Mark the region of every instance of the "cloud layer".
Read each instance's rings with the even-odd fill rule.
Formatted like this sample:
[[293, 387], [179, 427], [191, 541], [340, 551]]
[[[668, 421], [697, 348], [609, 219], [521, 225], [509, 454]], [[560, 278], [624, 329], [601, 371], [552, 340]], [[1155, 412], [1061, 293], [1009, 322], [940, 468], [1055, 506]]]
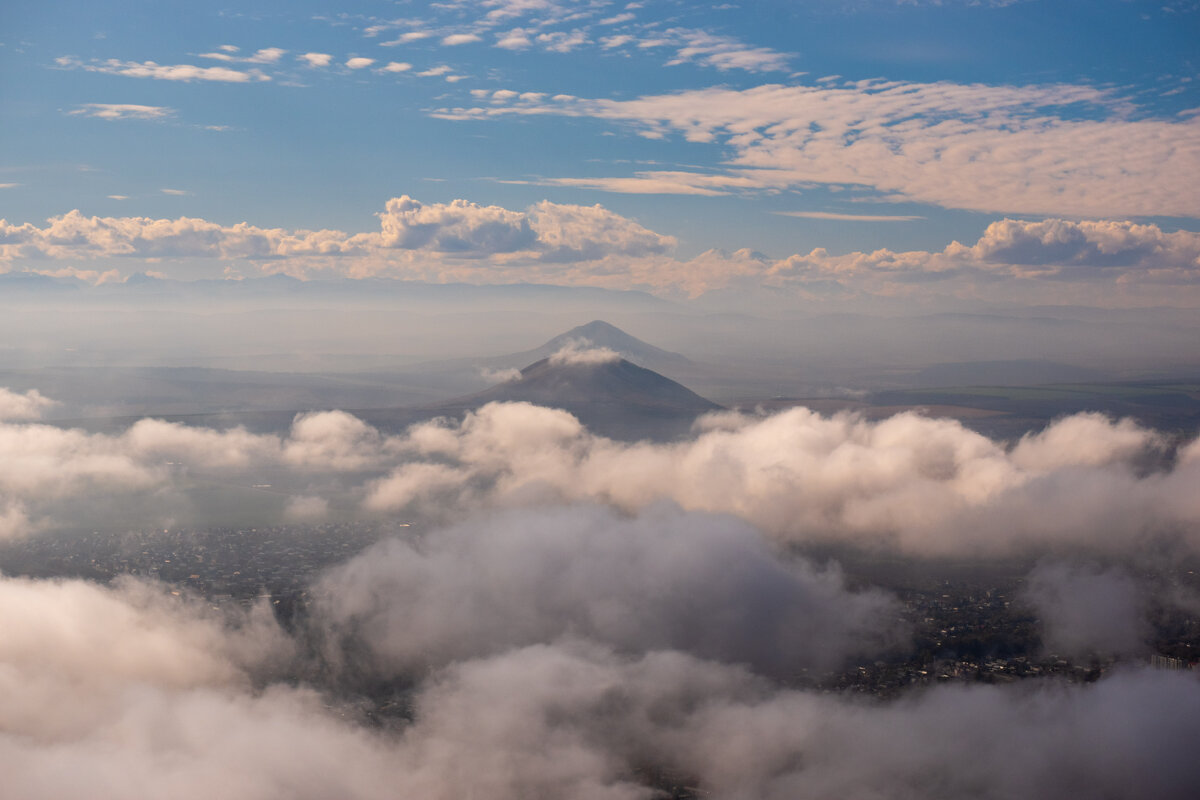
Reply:
[[[905, 413], [874, 423], [846, 413], [825, 417], [801, 407], [767, 416], [726, 413], [706, 418], [690, 438], [675, 443], [624, 443], [592, 434], [567, 412], [520, 403], [493, 403], [457, 421], [433, 420], [389, 437], [343, 411], [299, 415], [285, 436], [192, 427], [148, 418], [119, 435], [94, 434], [25, 422], [0, 423], [0, 493], [7, 535], [133, 507], [168, 519], [187, 510], [186, 495], [195, 480], [254, 485], [253, 475], [269, 469], [278, 490], [297, 498], [294, 511], [310, 518], [326, 503], [351, 504], [365, 513], [414, 513], [443, 520], [486, 509], [554, 502], [602, 502], [632, 513], [666, 499], [688, 510], [737, 515], [782, 541], [852, 543], [918, 554], [996, 554], [1081, 548], [1123, 552], [1160, 540], [1196, 547], [1200, 509], [1193, 488], [1200, 479], [1200, 442], [1173, 445], [1137, 423], [1084, 413], [1064, 418], [1010, 446], [989, 439], [953, 421]], [[9, 394], [16, 411], [29, 412], [40, 396]]]
[[[1130, 102], [1113, 93], [1083, 85], [1007, 86], [874, 80], [798, 85], [767, 84], [746, 89], [708, 88], [623, 100], [560, 98], [533, 104], [444, 108], [434, 113], [446, 119], [484, 119], [507, 115], [558, 115], [595, 118], [628, 125], [651, 139], [676, 135], [695, 143], [720, 142], [731, 154], [731, 168], [722, 173], [755, 189], [795, 189], [813, 183], [869, 188], [890, 198], [986, 212], [1086, 216], [1167, 215], [1192, 216], [1200, 201], [1190, 177], [1200, 172], [1200, 149], [1196, 145], [1200, 117], [1134, 118]], [[638, 181], [658, 183], [661, 175], [649, 171], [607, 190], [677, 192], [667, 187], [638, 189]], [[674, 184], [688, 185], [688, 173], [670, 173]], [[695, 173], [690, 182], [701, 187], [711, 176]]]
[[377, 232], [267, 229], [244, 223], [225, 225], [197, 218], [89, 217], [75, 211], [49, 219], [44, 226], [0, 220], [0, 262], [54, 265], [84, 259], [118, 265], [155, 260], [155, 268], [197, 260], [253, 274], [284, 272], [301, 278], [335, 275], [492, 283], [533, 282], [643, 289], [693, 296], [724, 288], [763, 286], [786, 290], [798, 298], [836, 299], [907, 295], [924, 300], [989, 296], [1020, 302], [1091, 302], [1101, 305], [1191, 304], [1200, 300], [1200, 234], [1125, 221], [1005, 220], [991, 223], [971, 246], [953, 242], [939, 252], [882, 250], [834, 255], [821, 248], [776, 260], [744, 249], [731, 254], [712, 250], [685, 261], [673, 256], [677, 241], [602, 207], [539, 202], [523, 212], [461, 200], [428, 205], [406, 195], [387, 201]]

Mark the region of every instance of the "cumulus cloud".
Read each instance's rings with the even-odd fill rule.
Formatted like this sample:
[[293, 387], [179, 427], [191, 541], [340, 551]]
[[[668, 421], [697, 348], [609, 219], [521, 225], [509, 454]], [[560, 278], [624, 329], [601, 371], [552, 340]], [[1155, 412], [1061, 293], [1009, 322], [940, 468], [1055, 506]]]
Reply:
[[1199, 478], [1200, 450], [1194, 442], [1179, 450], [1173, 469], [1143, 475], [1139, 465], [1162, 445], [1156, 434], [1127, 421], [1115, 423], [1090, 413], [1066, 418], [1008, 448], [954, 422], [904, 413], [875, 423], [845, 413], [826, 418], [801, 407], [766, 417], [725, 414], [684, 442], [625, 444], [592, 435], [567, 413], [518, 403], [488, 405], [458, 423], [436, 422], [414, 426], [407, 441], [418, 461], [406, 463], [372, 488], [367, 501], [376, 509], [420, 508], [435, 515], [440, 509], [521, 502], [528, 492], [569, 500], [599, 499], [633, 511], [667, 497], [689, 509], [737, 514], [786, 541], [846, 541], [916, 553], [1007, 553], [1028, 548], [1047, 550], [1075, 547], [1124, 550], [1158, 537], [1181, 537], [1193, 547], [1200, 508], [1188, 486]]
[[[906, 413], [876, 422], [843, 413], [827, 418], [801, 407], [767, 416], [727, 413], [704, 420], [689, 439], [671, 443], [625, 443], [592, 434], [568, 412], [520, 403], [495, 403], [468, 414], [460, 421], [434, 420], [389, 437], [344, 411], [299, 415], [285, 436], [193, 427], [146, 418], [119, 435], [94, 434], [31, 423], [0, 423], [0, 494], [5, 500], [6, 528], [62, 524], [86, 513], [86, 503], [120, 505], [124, 496], [160, 510], [184, 495], [192, 477], [271, 468], [301, 496], [345, 499], [373, 513], [414, 512], [433, 518], [461, 517], [479, 509], [552, 502], [603, 502], [632, 513], [667, 499], [689, 510], [736, 514], [784, 542], [844, 542], [917, 554], [1004, 554], [1028, 550], [1052, 552], [1074, 549], [1122, 552], [1161, 540], [1196, 548], [1200, 506], [1192, 488], [1200, 477], [1200, 440], [1176, 446], [1135, 423], [1086, 413], [1067, 417], [1012, 444], [994, 441], [952, 421]], [[612, 358], [577, 347], [560, 358]], [[32, 394], [8, 399], [27, 411], [39, 404]]]
[[501, 253], [531, 249], [536, 238], [526, 215], [496, 206], [481, 206], [465, 200], [456, 200], [448, 204], [425, 205], [406, 195], [388, 201], [381, 218], [383, 246], [404, 249], [426, 249], [444, 252], [467, 253]]
[[[439, 281], [542, 282], [648, 289], [694, 296], [723, 288], [763, 285], [805, 296], [856, 298], [905, 295], [945, 299], [977, 296], [985, 286], [989, 296], [1022, 301], [1131, 305], [1195, 303], [1200, 291], [1200, 234], [1119, 221], [1003, 220], [991, 224], [970, 247], [954, 241], [939, 252], [882, 250], [834, 255], [821, 248], [777, 260], [744, 249], [731, 254], [712, 249], [686, 261], [672, 256], [677, 240], [603, 207], [541, 202], [520, 211], [463, 200], [428, 204], [404, 194], [387, 202], [374, 232], [270, 229], [244, 222], [229, 226], [195, 218], [90, 217], [76, 211], [48, 219], [45, 224], [0, 222], [0, 260], [135, 259], [206, 259], [248, 261], [264, 273], [284, 272], [299, 277], [329, 272], [359, 277], [382, 275]], [[689, 189], [701, 194], [740, 190], [745, 179], [705, 174]], [[664, 172], [639, 186], [644, 191], [673, 191], [678, 181], [692, 181], [682, 172]], [[548, 179], [539, 183], [586, 186], [634, 179]], [[487, 96], [502, 104], [529, 95], [501, 89]]]

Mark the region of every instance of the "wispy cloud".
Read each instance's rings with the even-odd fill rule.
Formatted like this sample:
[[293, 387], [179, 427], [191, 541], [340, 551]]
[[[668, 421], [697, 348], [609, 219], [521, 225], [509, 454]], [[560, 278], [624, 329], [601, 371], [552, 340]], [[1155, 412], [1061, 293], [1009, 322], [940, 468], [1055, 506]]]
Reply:
[[129, 119], [146, 120], [161, 120], [174, 116], [177, 111], [169, 107], [128, 104], [87, 103], [67, 113], [71, 115], [85, 116], [108, 120], [125, 120]]
[[926, 217], [913, 215], [866, 215], [829, 212], [787, 211], [772, 212], [782, 216], [822, 220], [877, 222], [899, 222], [920, 220]]
[[84, 62], [69, 56], [56, 58], [56, 64], [61, 67], [71, 69], [78, 68], [86, 71], [132, 77], [185, 82], [198, 81], [208, 81], [234, 83], [245, 83], [253, 81], [270, 81], [270, 77], [258, 70], [242, 71], [226, 67], [204, 67], [186, 64], [170, 65], [161, 65], [153, 61], [138, 62], [122, 61], [115, 59]]

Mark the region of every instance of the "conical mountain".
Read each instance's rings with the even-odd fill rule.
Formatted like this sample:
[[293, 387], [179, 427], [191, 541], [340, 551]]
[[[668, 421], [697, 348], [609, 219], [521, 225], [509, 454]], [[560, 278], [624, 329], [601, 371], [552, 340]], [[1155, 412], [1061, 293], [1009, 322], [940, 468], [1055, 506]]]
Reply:
[[519, 376], [476, 394], [446, 403], [442, 408], [447, 411], [468, 411], [491, 402], [527, 402], [569, 411], [594, 432], [620, 439], [670, 439], [686, 433], [699, 415], [722, 408], [678, 383], [652, 370], [641, 367], [607, 349], [579, 349], [572, 346], [573, 337], [566, 337], [566, 344], [552, 355], [521, 369]]
[[572, 344], [612, 350], [625, 359], [635, 364], [649, 369], [669, 371], [690, 365], [691, 361], [683, 355], [662, 349], [649, 344], [602, 320], [595, 320], [558, 335], [537, 348], [487, 360], [490, 366], [504, 368], [518, 368], [547, 358]]

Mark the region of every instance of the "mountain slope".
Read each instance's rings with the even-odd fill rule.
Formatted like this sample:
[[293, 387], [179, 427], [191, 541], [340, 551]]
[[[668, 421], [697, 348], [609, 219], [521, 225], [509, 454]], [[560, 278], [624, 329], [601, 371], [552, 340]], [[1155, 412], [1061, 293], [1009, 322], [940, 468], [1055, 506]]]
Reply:
[[482, 392], [446, 403], [441, 408], [448, 413], [468, 411], [491, 402], [526, 402], [563, 409], [578, 417], [589, 429], [600, 434], [623, 439], [641, 438], [668, 439], [684, 434], [699, 415], [722, 408], [674, 381], [622, 358], [596, 363], [564, 363], [551, 358], [545, 358], [521, 370], [520, 377], [492, 387]]

